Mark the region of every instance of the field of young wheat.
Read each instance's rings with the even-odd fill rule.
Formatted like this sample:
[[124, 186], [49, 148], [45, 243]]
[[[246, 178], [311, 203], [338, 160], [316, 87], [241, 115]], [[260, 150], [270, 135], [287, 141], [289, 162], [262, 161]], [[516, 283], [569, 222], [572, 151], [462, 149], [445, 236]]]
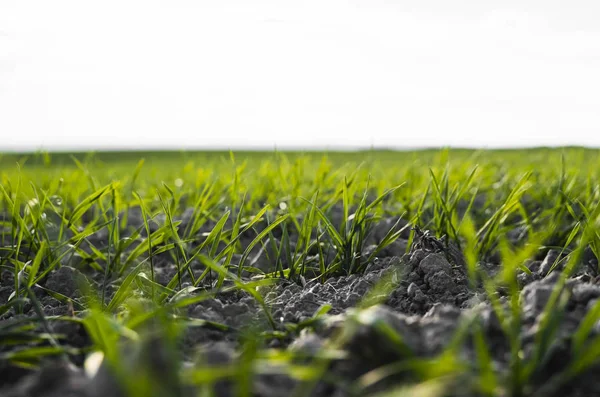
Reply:
[[205, 152], [45, 153], [0, 155], [0, 396], [337, 396], [588, 396], [600, 394], [597, 372], [600, 358], [600, 151], [580, 148], [489, 151], [454, 150], [334, 152]]

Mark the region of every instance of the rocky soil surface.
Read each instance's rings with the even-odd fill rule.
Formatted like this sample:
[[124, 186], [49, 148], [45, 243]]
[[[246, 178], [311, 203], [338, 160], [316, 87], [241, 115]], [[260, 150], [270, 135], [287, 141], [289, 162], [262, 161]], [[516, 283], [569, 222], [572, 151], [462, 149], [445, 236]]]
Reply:
[[[434, 357], [448, 347], [464, 324], [478, 324], [467, 328], [460, 350], [461, 357], [474, 361], [476, 356], [472, 329], [480, 329], [488, 346], [496, 369], [508, 373], [510, 366], [509, 342], [481, 285], [470, 286], [463, 259], [454, 251], [450, 253], [441, 242], [417, 243], [405, 254], [408, 243], [406, 234], [383, 252], [360, 274], [332, 277], [323, 282], [317, 278], [301, 285], [284, 280], [259, 289], [280, 331], [288, 330], [290, 324], [302, 325], [282, 338], [274, 336], [266, 339], [267, 347], [302, 353], [308, 362], [325, 349], [334, 347], [344, 354], [326, 364], [324, 369], [331, 382], [321, 381], [309, 392], [311, 396], [353, 396], [352, 383], [374, 369], [403, 360]], [[552, 378], [568, 366], [573, 334], [585, 316], [600, 300], [600, 283], [597, 259], [588, 251], [576, 272], [567, 282], [563, 291], [565, 311], [557, 333], [553, 335], [551, 352], [533, 378], [535, 382], [529, 386], [529, 392], [541, 395], [599, 395], [600, 385], [589, 374], [552, 389]], [[249, 326], [258, 331], [272, 331], [260, 305], [246, 291], [220, 292], [216, 297], [187, 307], [188, 317], [228, 325], [227, 330], [210, 327], [192, 327], [186, 331], [182, 343], [185, 360], [193, 360], [193, 353], [200, 349], [207, 364], [212, 365], [234, 362], [240, 358], [240, 333]], [[28, 371], [0, 362], [0, 395], [5, 397], [38, 396], [118, 396], [122, 394], [111, 375], [102, 370], [93, 378], [87, 377], [82, 370], [83, 357], [73, 356], [71, 366], [59, 361], [52, 361], [38, 371]], [[519, 335], [525, 356], [534, 354], [542, 312], [559, 278], [559, 272], [547, 273], [559, 253], [549, 250], [542, 260], [527, 263], [532, 275], [524, 273], [519, 275], [522, 330]], [[41, 287], [78, 300], [82, 298], [78, 280], [85, 279], [98, 287], [101, 277], [74, 261], [50, 273]], [[299, 382], [275, 371], [255, 376], [252, 382], [254, 395], [269, 397], [288, 395]], [[90, 341], [82, 325], [73, 322], [53, 321], [53, 331], [63, 335], [62, 343], [75, 347], [89, 346]], [[37, 292], [46, 315], [64, 315], [78, 309], [63, 304], [40, 288]], [[399, 382], [416, 380], [407, 372], [384, 378], [369, 385], [366, 393], [380, 391]], [[27, 304], [22, 315], [11, 309], [0, 318], [0, 328], [36, 314]], [[11, 272], [4, 272], [0, 289], [0, 304], [4, 304], [15, 287]], [[157, 267], [157, 279], [164, 284], [177, 271], [166, 257]], [[217, 396], [235, 396], [235, 384], [223, 381], [216, 385]], [[480, 266], [491, 276], [499, 270], [499, 263], [485, 263]], [[266, 253], [256, 251], [253, 266], [264, 267]], [[330, 306], [328, 313], [315, 319], [314, 314], [324, 306]], [[508, 308], [508, 299], [499, 291], [498, 302]], [[193, 395], [190, 390], [172, 390], [173, 395]], [[402, 340], [392, 339], [386, 329], [393, 330]], [[592, 328], [592, 335], [600, 334], [600, 323]], [[458, 388], [450, 390], [448, 395], [463, 395]], [[378, 236], [374, 232], [370, 244], [376, 244]], [[350, 323], [354, 332], [346, 333]], [[153, 365], [159, 365], [160, 358], [156, 358]], [[395, 221], [391, 219], [383, 222], [388, 225]], [[4, 346], [2, 353], [10, 350]]]

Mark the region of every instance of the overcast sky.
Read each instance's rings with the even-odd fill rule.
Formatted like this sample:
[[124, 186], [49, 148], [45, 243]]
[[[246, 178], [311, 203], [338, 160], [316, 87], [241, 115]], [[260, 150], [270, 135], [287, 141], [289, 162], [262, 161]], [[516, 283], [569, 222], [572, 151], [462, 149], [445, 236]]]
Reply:
[[278, 148], [461, 146], [600, 145], [600, 4], [597, 0], [545, 1], [479, 0], [271, 0], [118, 0], [93, 1], [73, 0], [0, 0], [0, 150], [96, 148]]

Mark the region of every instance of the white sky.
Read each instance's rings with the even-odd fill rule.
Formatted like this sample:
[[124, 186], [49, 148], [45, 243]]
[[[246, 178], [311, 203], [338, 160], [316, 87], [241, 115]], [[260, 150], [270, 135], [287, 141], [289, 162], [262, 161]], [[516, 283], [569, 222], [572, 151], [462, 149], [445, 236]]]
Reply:
[[600, 147], [600, 2], [596, 0], [544, 1], [506, 0], [293, 0], [118, 0], [93, 1], [75, 0], [0, 0], [0, 150], [97, 148], [222, 148], [325, 147], [510, 146], [582, 144]]

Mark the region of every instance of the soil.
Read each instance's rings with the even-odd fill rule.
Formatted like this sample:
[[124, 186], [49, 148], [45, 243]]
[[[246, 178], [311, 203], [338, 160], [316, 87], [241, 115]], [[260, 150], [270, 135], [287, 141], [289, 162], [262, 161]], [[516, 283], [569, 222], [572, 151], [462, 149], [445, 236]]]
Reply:
[[[479, 325], [468, 328], [459, 351], [464, 358], [475, 360], [476, 354], [473, 342], [473, 329], [481, 329], [497, 370], [508, 374], [510, 367], [510, 347], [494, 311], [481, 286], [469, 284], [463, 258], [442, 241], [429, 237], [427, 241], [417, 241], [406, 254], [408, 232], [385, 250], [359, 275], [339, 275], [323, 280], [309, 280], [303, 285], [284, 280], [259, 289], [273, 317], [277, 332], [266, 338], [266, 346], [301, 353], [307, 363], [326, 346], [334, 346], [346, 354], [325, 366], [327, 377], [336, 381], [316, 383], [309, 396], [353, 396], [352, 382], [372, 370], [400, 360], [433, 357], [447, 347], [462, 324], [470, 320]], [[227, 329], [204, 326], [190, 327], [182, 337], [181, 350], [186, 365], [200, 357], [208, 366], [238, 361], [249, 330], [269, 332], [273, 331], [261, 306], [245, 291], [219, 292], [214, 298], [187, 307], [186, 316], [227, 325]], [[569, 364], [572, 336], [584, 317], [600, 298], [600, 284], [597, 258], [588, 249], [575, 273], [568, 281], [563, 292], [566, 309], [556, 335], [552, 335], [552, 348], [542, 367], [537, 371], [525, 394], [544, 391], [543, 395], [599, 395], [600, 385], [590, 372], [560, 387], [552, 387], [552, 379]], [[70, 357], [71, 365], [59, 360], [50, 360], [37, 371], [28, 371], [0, 361], [0, 395], [5, 397], [30, 396], [124, 396], [108, 369], [104, 368], [91, 380], [82, 371], [83, 355]], [[521, 340], [525, 357], [533, 356], [542, 312], [558, 279], [558, 271], [547, 274], [559, 253], [550, 249], [541, 259], [527, 264], [532, 274], [522, 273], [518, 275], [522, 310]], [[41, 286], [78, 301], [84, 299], [79, 288], [82, 279], [99, 289], [103, 278], [77, 257], [68, 257], [60, 268], [48, 275]], [[287, 395], [300, 384], [287, 376], [266, 370], [252, 379], [253, 395], [266, 397]], [[50, 321], [53, 332], [64, 335], [59, 343], [74, 347], [88, 347], [91, 342], [82, 325], [73, 322]], [[35, 291], [41, 301], [46, 315], [66, 315], [74, 309], [39, 289]], [[158, 257], [156, 279], [164, 285], [177, 271], [169, 255]], [[398, 383], [415, 380], [411, 373], [400, 373], [370, 385], [366, 394], [379, 391]], [[0, 328], [36, 316], [33, 308], [26, 304], [21, 315], [12, 309], [0, 317]], [[376, 225], [366, 244], [366, 251], [380, 240], [397, 219], [388, 218]], [[6, 302], [14, 287], [13, 273], [4, 272], [0, 286], [0, 304]], [[267, 250], [257, 248], [252, 255], [253, 266], [265, 270], [271, 262]], [[236, 395], [235, 384], [222, 380], [215, 385], [217, 396]], [[98, 247], [106, 246], [106, 236], [100, 232], [88, 239]], [[448, 395], [478, 395], [467, 387], [448, 390]], [[499, 263], [481, 263], [481, 267], [491, 276], [499, 270]], [[129, 224], [141, 226], [140, 214], [134, 211], [129, 214]], [[384, 331], [388, 327], [401, 336], [401, 341], [391, 340]], [[315, 319], [314, 314], [325, 305], [331, 306], [328, 313]], [[171, 395], [193, 395], [191, 390], [171, 389]], [[509, 306], [506, 297], [499, 291], [499, 304]], [[351, 323], [355, 332], [341, 336], [340, 331], [348, 328]], [[592, 335], [600, 334], [600, 323], [593, 326]], [[152, 364], [159, 366], [162, 358], [153, 357]], [[0, 354], [10, 350], [5, 344], [0, 346]], [[182, 277], [182, 286], [190, 285], [189, 279]], [[116, 289], [108, 286], [107, 297]], [[160, 341], [153, 340], [153, 349], [160, 345]], [[359, 312], [357, 305], [370, 306]], [[248, 280], [253, 274], [245, 274], [243, 279]], [[195, 270], [203, 269], [198, 262]]]

